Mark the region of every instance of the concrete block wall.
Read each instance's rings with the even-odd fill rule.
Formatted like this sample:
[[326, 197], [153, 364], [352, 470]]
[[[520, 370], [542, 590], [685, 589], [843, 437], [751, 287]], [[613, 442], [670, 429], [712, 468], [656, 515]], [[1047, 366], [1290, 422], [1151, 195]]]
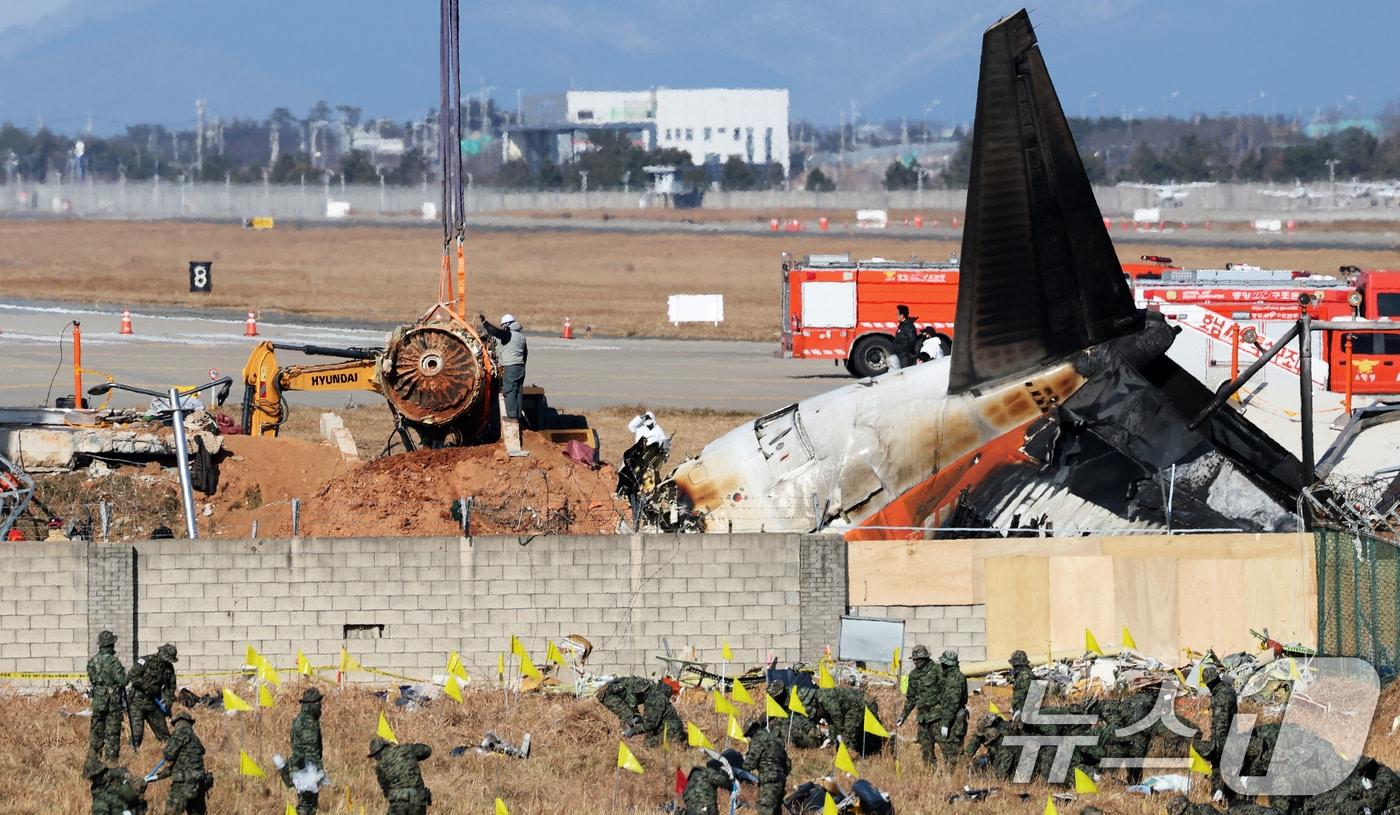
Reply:
[[95, 650], [96, 629], [89, 634], [88, 563], [86, 545], [77, 543], [15, 542], [4, 544], [0, 561], [0, 673], [41, 671], [63, 673], [83, 672], [91, 650]]
[[81, 669], [101, 628], [117, 631], [124, 660], [172, 641], [180, 650], [179, 670], [185, 674], [238, 669], [248, 643], [280, 665], [291, 666], [299, 649], [316, 665], [335, 665], [342, 645], [363, 665], [422, 678], [442, 671], [449, 650], [457, 650], [477, 681], [494, 681], [497, 655], [508, 651], [511, 635], [519, 636], [538, 662], [543, 660], [547, 639], [580, 633], [595, 645], [589, 665], [599, 672], [657, 673], [665, 644], [678, 656], [718, 663], [723, 645], [729, 643], [737, 664], [754, 665], [771, 654], [788, 663], [834, 644], [846, 594], [845, 546], [841, 540], [775, 535], [640, 535], [595, 537], [152, 541], [130, 545], [24, 544], [0, 551], [0, 671], [67, 671]]
[[[860, 616], [901, 619], [905, 620], [905, 654], [917, 644], [925, 645], [935, 658], [945, 649], [957, 650], [961, 662], [974, 662], [989, 659], [986, 648], [986, 607], [982, 605], [930, 605], [926, 606], [862, 606], [851, 609], [851, 613]], [[1010, 656], [993, 654], [989, 657], [995, 659]]]

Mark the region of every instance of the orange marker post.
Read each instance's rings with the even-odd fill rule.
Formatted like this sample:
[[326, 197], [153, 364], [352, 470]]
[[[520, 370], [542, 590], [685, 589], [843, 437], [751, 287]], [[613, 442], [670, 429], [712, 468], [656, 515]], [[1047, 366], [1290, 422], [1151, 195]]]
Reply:
[[72, 324], [74, 392], [74, 408], [83, 408], [83, 395], [81, 371], [81, 344], [80, 323], [75, 320]]
[[1353, 349], [1353, 339], [1351, 335], [1344, 335], [1343, 340], [1346, 353], [1346, 366], [1347, 370], [1344, 403], [1344, 408], [1345, 414], [1349, 416], [1352, 411], [1353, 384], [1354, 380]]
[[463, 245], [460, 237], [457, 242], [457, 272], [458, 306], [459, 319], [466, 322], [466, 268]]

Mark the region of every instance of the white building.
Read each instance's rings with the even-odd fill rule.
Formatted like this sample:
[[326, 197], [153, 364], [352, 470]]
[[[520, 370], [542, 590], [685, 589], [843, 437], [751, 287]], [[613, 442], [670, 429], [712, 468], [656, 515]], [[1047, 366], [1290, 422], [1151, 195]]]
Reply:
[[788, 136], [789, 94], [786, 89], [680, 89], [661, 88], [645, 91], [574, 91], [527, 99], [524, 106], [524, 124], [519, 133], [512, 133], [508, 156], [569, 161], [588, 145], [587, 133], [592, 130], [619, 130], [634, 133], [644, 148], [676, 148], [688, 151], [694, 164], [721, 163], [736, 155], [750, 164], [780, 163], [786, 176], [789, 170], [789, 145]]

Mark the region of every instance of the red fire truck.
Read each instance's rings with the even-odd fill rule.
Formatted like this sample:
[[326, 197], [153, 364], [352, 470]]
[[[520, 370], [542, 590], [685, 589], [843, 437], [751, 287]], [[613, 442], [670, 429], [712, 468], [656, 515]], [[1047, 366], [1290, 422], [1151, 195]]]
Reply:
[[[782, 349], [785, 356], [840, 361], [854, 377], [876, 376], [887, 369], [899, 304], [907, 304], [920, 326], [931, 326], [942, 338], [953, 339], [958, 275], [956, 257], [945, 262], [897, 261], [878, 258], [855, 262], [846, 255], [817, 255], [798, 260], [784, 258], [782, 297], [783, 320]], [[1233, 321], [1261, 329], [1295, 320], [1299, 314], [1301, 294], [1309, 296], [1308, 312], [1313, 319], [1330, 320], [1352, 318], [1400, 321], [1400, 271], [1341, 268], [1341, 278], [1231, 264], [1219, 270], [1187, 270], [1172, 265], [1170, 258], [1145, 255], [1140, 263], [1123, 264], [1139, 303], [1145, 307], [1197, 306]], [[1357, 393], [1400, 393], [1400, 327], [1394, 332], [1326, 332], [1319, 349], [1327, 364], [1329, 389], [1344, 391], [1348, 372], [1346, 346], [1350, 343], [1352, 388]]]

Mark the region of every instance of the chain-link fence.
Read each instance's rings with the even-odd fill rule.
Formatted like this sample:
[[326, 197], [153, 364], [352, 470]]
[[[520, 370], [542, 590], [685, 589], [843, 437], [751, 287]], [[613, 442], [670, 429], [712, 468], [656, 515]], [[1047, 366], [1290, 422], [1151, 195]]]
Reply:
[[1400, 668], [1400, 569], [1400, 547], [1390, 541], [1351, 531], [1319, 529], [1316, 533], [1319, 653], [1323, 655], [1357, 657], [1370, 661], [1385, 682], [1395, 678]]

